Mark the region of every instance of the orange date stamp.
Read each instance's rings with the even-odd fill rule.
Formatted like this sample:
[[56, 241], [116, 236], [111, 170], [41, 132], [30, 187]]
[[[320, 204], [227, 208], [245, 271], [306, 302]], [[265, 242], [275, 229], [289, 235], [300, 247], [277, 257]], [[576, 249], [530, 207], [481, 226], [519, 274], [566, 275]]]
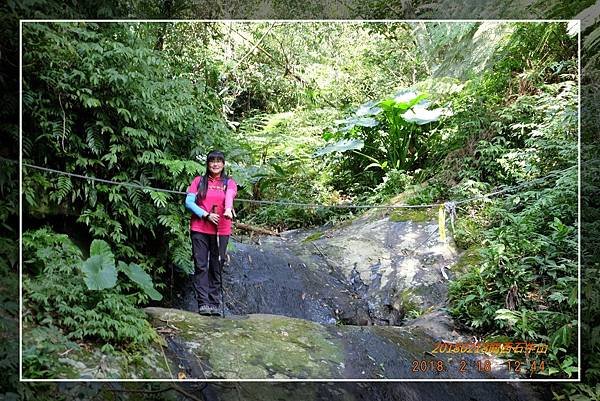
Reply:
[[440, 341], [435, 344], [431, 352], [433, 354], [439, 353], [442, 354], [492, 354], [498, 355], [507, 354], [528, 354], [532, 353], [539, 354], [547, 354], [548, 350], [548, 345], [544, 343], [535, 343], [522, 341], [514, 342], [450, 342]]
[[[439, 373], [446, 372], [450, 370], [455, 370], [461, 373], [467, 373], [474, 369], [478, 372], [492, 372], [492, 361], [488, 359], [474, 360], [468, 361], [463, 359], [454, 364], [447, 361], [436, 359], [412, 359], [411, 373], [415, 374], [428, 372], [435, 373]], [[545, 361], [532, 361], [527, 364], [523, 362], [515, 360], [509, 360], [502, 364], [509, 373], [512, 372], [517, 374], [528, 373], [531, 375], [544, 371], [546, 367]]]

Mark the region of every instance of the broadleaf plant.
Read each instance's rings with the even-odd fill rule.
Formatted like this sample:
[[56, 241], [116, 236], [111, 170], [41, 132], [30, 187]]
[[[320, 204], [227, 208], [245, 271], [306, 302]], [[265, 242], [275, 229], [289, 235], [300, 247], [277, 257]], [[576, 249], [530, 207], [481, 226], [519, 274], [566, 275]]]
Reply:
[[152, 300], [159, 301], [162, 299], [162, 296], [154, 287], [151, 276], [146, 273], [140, 266], [134, 263], [127, 264], [123, 261], [119, 261], [118, 265], [119, 271], [123, 272], [128, 277], [140, 287]]
[[81, 270], [84, 275], [84, 280], [88, 289], [93, 290], [100, 290], [112, 288], [116, 285], [117, 279], [117, 272], [114, 257], [109, 245], [104, 240], [94, 240], [90, 247], [90, 257], [81, 264]]

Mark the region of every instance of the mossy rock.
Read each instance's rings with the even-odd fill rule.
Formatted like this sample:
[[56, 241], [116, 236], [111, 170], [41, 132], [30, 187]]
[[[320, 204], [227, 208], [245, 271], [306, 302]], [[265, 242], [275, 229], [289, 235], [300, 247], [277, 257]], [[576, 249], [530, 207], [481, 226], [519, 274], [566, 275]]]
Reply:
[[415, 222], [425, 222], [434, 221], [437, 219], [437, 215], [436, 211], [432, 208], [402, 208], [398, 209], [391, 213], [389, 217], [391, 221], [396, 222], [412, 221]]
[[177, 329], [175, 341], [180, 342], [181, 347], [192, 351], [184, 358], [195, 358], [198, 365], [202, 365], [207, 378], [245, 379], [337, 377], [341, 375], [339, 368], [343, 359], [343, 351], [340, 342], [321, 325], [309, 321], [281, 316], [255, 314], [240, 318], [224, 318], [202, 316], [195, 313], [158, 308], [147, 308], [155, 326], [162, 326], [166, 322]]
[[316, 232], [307, 236], [302, 242], [311, 242], [320, 239], [324, 234], [323, 232]]

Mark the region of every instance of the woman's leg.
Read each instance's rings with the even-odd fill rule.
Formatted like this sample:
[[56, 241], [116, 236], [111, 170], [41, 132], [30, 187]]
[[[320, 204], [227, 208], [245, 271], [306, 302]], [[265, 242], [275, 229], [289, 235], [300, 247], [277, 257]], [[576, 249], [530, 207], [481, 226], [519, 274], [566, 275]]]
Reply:
[[210, 282], [208, 294], [208, 298], [209, 304], [215, 307], [220, 307], [221, 278], [222, 274], [221, 268], [225, 261], [227, 245], [229, 239], [229, 235], [219, 236], [221, 259], [221, 266], [219, 265], [217, 241], [216, 239], [216, 235], [212, 235], [211, 238], [209, 269], [209, 282]]
[[198, 305], [198, 307], [209, 305], [209, 289], [210, 285], [208, 261], [209, 262], [210, 235], [192, 231], [191, 233], [192, 251], [195, 270], [192, 279], [192, 283]]

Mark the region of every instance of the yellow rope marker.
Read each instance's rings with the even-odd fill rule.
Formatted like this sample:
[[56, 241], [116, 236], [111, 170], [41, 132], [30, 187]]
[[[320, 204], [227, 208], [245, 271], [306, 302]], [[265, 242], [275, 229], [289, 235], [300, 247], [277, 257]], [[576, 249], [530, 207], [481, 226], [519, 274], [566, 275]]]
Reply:
[[438, 213], [438, 219], [439, 231], [440, 241], [444, 242], [446, 241], [445, 224], [445, 204], [444, 206], [443, 204], [439, 206]]

